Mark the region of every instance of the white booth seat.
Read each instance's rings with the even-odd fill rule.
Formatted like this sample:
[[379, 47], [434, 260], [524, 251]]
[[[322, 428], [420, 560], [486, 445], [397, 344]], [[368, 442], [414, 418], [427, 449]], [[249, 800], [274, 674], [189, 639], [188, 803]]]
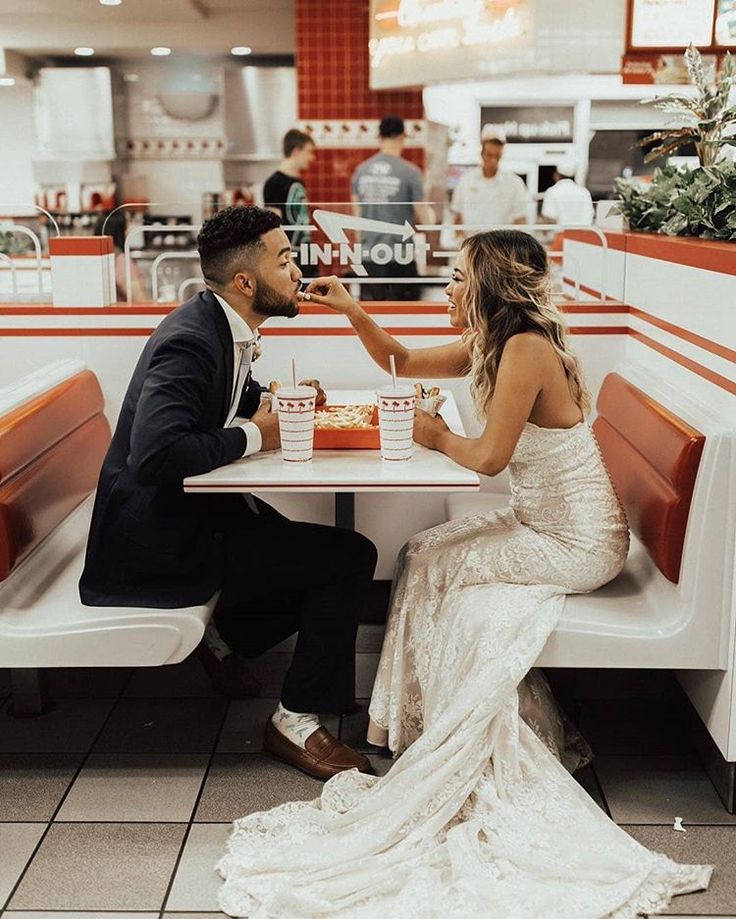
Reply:
[[[736, 438], [733, 432], [711, 428], [706, 438], [692, 427], [692, 417], [686, 423], [618, 374], [610, 374], [603, 383], [598, 401], [599, 414], [594, 425], [606, 463], [628, 515], [632, 532], [631, 549], [623, 572], [611, 582], [590, 594], [567, 596], [561, 619], [537, 663], [549, 667], [626, 668], [657, 668], [683, 670], [728, 670], [734, 574], [734, 535], [736, 528]], [[449, 519], [492, 512], [509, 505], [510, 495], [484, 493], [449, 496], [447, 506]], [[693, 492], [689, 495], [687, 462], [696, 463]], [[702, 455], [697, 463], [697, 440], [702, 440]], [[684, 535], [681, 552], [676, 549], [679, 537]]]
[[82, 605], [78, 590], [93, 502], [91, 495], [53, 531], [0, 586], [0, 667], [15, 668], [150, 666], [178, 663], [188, 656], [200, 642], [216, 601], [216, 595], [205, 605], [179, 609], [92, 607]]
[[110, 427], [103, 414], [104, 400], [96, 376], [73, 361], [55, 365], [20, 381], [13, 388], [18, 398], [8, 394], [5, 411], [0, 411], [0, 667], [10, 668], [15, 676], [37, 668], [95, 666], [153, 666], [180, 662], [198, 646], [218, 595], [202, 606], [180, 609], [102, 608], [81, 605], [78, 588], [97, 478], [110, 438]]

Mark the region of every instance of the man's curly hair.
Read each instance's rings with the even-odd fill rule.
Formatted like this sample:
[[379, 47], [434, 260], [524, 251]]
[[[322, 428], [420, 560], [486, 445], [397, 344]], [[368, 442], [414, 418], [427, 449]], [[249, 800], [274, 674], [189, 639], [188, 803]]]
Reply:
[[281, 219], [276, 213], [254, 206], [236, 206], [223, 209], [205, 222], [197, 238], [197, 243], [203, 276], [206, 281], [220, 287], [226, 286], [236, 272], [246, 267], [254, 269], [263, 244], [261, 236], [280, 225]]

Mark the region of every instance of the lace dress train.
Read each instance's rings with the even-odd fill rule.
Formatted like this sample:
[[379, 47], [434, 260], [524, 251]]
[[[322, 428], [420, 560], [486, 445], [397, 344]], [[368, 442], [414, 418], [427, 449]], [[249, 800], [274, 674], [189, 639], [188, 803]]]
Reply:
[[511, 463], [512, 503], [508, 510], [451, 522], [418, 535], [402, 550], [370, 714], [399, 758], [383, 779], [350, 771], [328, 781], [319, 800], [288, 804], [238, 820], [218, 869], [225, 880], [219, 903], [227, 914], [258, 919], [341, 916], [362, 919], [391, 915], [394, 919], [499, 916], [508, 919], [621, 919], [664, 910], [673, 895], [707, 887], [711, 866], [680, 865], [641, 846], [605, 816], [558, 760], [566, 754], [537, 714], [551, 711], [537, 677], [528, 674], [561, 615], [565, 594], [593, 590], [619, 573], [628, 549], [628, 529], [590, 429], [584, 423], [568, 430], [547, 430], [527, 423]]

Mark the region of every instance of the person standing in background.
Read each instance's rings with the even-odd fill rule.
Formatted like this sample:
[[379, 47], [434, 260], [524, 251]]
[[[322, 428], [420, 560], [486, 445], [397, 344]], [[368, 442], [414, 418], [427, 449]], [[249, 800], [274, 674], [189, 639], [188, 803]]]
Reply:
[[594, 209], [591, 195], [588, 189], [574, 182], [578, 165], [572, 157], [566, 157], [557, 164], [553, 178], [554, 184], [544, 192], [541, 210], [542, 222], [547, 222], [570, 226], [593, 225]]
[[[306, 226], [310, 224], [310, 219], [306, 189], [302, 177], [315, 158], [315, 145], [309, 134], [297, 129], [290, 129], [284, 136], [282, 144], [284, 158], [277, 169], [265, 182], [263, 191], [264, 207], [278, 214], [284, 226]], [[288, 234], [297, 260], [304, 276], [311, 276], [315, 274], [314, 267], [302, 263], [299, 259], [300, 245], [310, 242], [310, 230], [296, 230]]]
[[[353, 174], [351, 182], [352, 198], [356, 215], [369, 219], [403, 226], [405, 222], [434, 223], [434, 216], [430, 207], [423, 203], [424, 183], [422, 174], [418, 167], [401, 156], [406, 140], [405, 125], [402, 118], [391, 114], [381, 120], [379, 128], [379, 152], [359, 164]], [[418, 276], [412, 240], [404, 241], [401, 235], [395, 233], [363, 232], [360, 238], [363, 248], [363, 263], [370, 277], [413, 278]], [[417, 299], [419, 286], [398, 281], [390, 284], [361, 285], [361, 300], [404, 300]], [[375, 246], [388, 246], [395, 254], [394, 259], [374, 261]]]
[[[504, 152], [506, 140], [502, 133], [486, 124], [481, 133], [481, 166], [467, 171], [460, 179], [453, 193], [450, 207], [455, 225], [465, 225], [485, 229], [513, 224], [522, 224], [526, 222], [529, 197], [525, 183], [518, 175], [500, 168], [500, 163]], [[471, 235], [471, 231], [462, 231], [461, 236]]]

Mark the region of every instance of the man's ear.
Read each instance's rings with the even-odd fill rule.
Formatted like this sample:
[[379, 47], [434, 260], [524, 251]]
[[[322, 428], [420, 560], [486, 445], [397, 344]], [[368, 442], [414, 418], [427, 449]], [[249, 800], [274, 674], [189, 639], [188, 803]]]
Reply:
[[233, 283], [238, 292], [244, 296], [252, 298], [255, 294], [256, 288], [255, 275], [249, 272], [238, 272], [233, 278]]

